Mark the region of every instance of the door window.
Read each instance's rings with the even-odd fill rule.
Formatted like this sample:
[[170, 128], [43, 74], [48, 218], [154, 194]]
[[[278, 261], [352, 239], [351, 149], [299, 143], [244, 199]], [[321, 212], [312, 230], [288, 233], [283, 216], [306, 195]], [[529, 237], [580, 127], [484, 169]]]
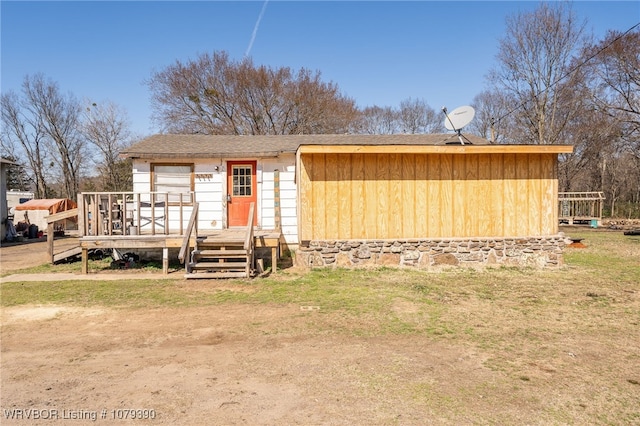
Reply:
[[234, 165], [232, 169], [232, 192], [233, 196], [252, 196], [252, 165]]

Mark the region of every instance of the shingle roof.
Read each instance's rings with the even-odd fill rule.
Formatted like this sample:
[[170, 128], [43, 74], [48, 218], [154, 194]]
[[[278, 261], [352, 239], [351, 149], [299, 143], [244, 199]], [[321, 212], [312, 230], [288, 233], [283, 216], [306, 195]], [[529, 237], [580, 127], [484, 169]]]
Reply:
[[[271, 157], [283, 153], [295, 153], [301, 145], [420, 145], [441, 145], [458, 142], [458, 137], [454, 134], [423, 134], [361, 135], [344, 134], [338, 135], [247, 135], [243, 136], [229, 135], [182, 135], [158, 134], [147, 138], [122, 151], [121, 155], [128, 158], [189, 158], [193, 157], [210, 158], [224, 158], [244, 156], [261, 157]], [[472, 135], [463, 135], [465, 142], [470, 142], [474, 145], [485, 145], [490, 144], [488, 140]]]

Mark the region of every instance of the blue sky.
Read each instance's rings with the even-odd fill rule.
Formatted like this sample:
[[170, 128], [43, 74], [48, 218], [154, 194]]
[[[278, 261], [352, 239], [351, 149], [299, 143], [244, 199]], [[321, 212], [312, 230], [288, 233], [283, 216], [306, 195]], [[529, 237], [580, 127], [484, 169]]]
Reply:
[[[408, 97], [424, 99], [434, 110], [446, 105], [450, 109], [470, 103], [485, 87], [485, 76], [495, 65], [499, 39], [503, 36], [506, 16], [535, 9], [539, 3], [523, 1], [411, 1], [407, 2], [275, 1], [264, 2], [238, 1], [231, 2], [213, 1], [176, 2], [168, 1], [99, 1], [43, 2], [2, 0], [0, 4], [1, 32], [1, 91], [19, 90], [25, 75], [39, 72], [58, 83], [63, 93], [72, 92], [78, 99], [92, 103], [112, 101], [127, 111], [133, 131], [142, 136], [156, 132], [150, 118], [149, 90], [144, 83], [153, 73], [178, 60], [185, 61], [206, 52], [225, 50], [235, 59], [242, 59], [248, 50], [255, 64], [319, 70], [324, 80], [336, 83], [344, 94], [354, 99], [359, 106], [395, 106]], [[599, 39], [610, 29], [625, 31], [640, 21], [640, 1], [577, 1], [573, 6], [578, 18], [587, 20], [587, 28]]]

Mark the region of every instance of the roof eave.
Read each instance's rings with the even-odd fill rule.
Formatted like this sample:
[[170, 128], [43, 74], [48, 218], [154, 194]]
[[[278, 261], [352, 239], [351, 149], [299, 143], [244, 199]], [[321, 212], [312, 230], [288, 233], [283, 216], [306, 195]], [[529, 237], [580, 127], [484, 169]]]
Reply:
[[375, 154], [376, 153], [395, 153], [424, 154], [486, 154], [493, 153], [512, 154], [516, 153], [527, 154], [555, 153], [556, 154], [573, 152], [573, 145], [472, 145], [468, 145], [301, 145], [297, 151], [302, 154], [323, 153], [342, 153], [346, 154], [365, 153]]
[[149, 153], [123, 152], [119, 155], [124, 158], [137, 159], [158, 159], [191, 158], [245, 158], [249, 157], [256, 158], [276, 158], [284, 154], [289, 154], [294, 155], [296, 151], [261, 151], [257, 152], [248, 152], [226, 153], [201, 153], [203, 152], [197, 153]]

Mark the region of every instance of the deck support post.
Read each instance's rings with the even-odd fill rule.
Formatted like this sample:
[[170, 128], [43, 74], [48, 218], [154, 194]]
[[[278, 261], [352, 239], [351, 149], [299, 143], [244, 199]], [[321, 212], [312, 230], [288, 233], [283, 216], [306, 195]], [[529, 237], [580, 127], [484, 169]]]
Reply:
[[271, 258], [272, 268], [272, 272], [275, 273], [277, 272], [277, 259], [278, 261], [277, 252], [277, 246], [275, 246], [271, 248]]
[[47, 252], [49, 260], [49, 261], [52, 265], [54, 262], [54, 234], [55, 230], [54, 226], [54, 222], [49, 222], [47, 225]]
[[164, 247], [162, 250], [162, 260], [163, 274], [166, 275], [168, 274], [168, 268], [169, 264], [168, 251], [169, 251], [167, 247]]
[[83, 247], [82, 249], [81, 256], [81, 261], [82, 265], [81, 268], [81, 273], [84, 274], [88, 274], [88, 249]]

